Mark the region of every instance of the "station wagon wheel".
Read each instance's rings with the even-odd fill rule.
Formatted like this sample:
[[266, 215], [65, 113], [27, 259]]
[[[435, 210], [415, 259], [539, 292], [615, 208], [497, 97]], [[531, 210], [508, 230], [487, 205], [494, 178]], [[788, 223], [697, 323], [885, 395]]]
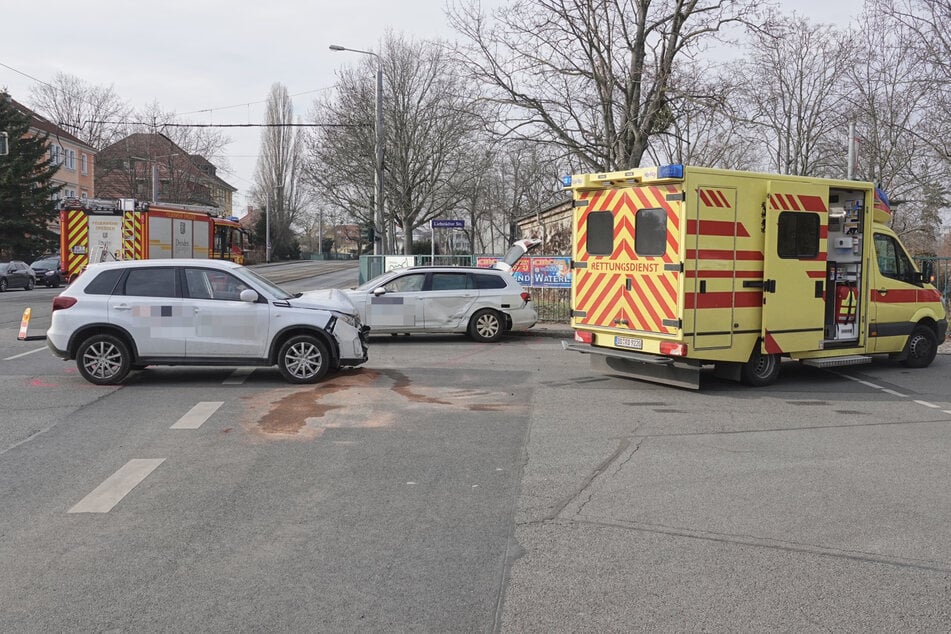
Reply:
[[97, 385], [114, 385], [122, 382], [128, 374], [131, 368], [131, 355], [127, 346], [118, 338], [112, 335], [103, 334], [93, 336], [85, 340], [79, 347], [76, 358], [79, 371], [86, 380]]
[[0, 278], [0, 292], [4, 292], [6, 291], [8, 287], [8, 283], [6, 279], [2, 278], [1, 280]]
[[35, 281], [33, 278], [29, 278], [25, 286], [24, 285], [25, 290], [33, 290], [35, 286]]
[[748, 361], [741, 366], [741, 380], [744, 384], [755, 387], [763, 387], [773, 384], [779, 376], [780, 368], [780, 354], [763, 354], [760, 350], [760, 342], [756, 343]]
[[470, 321], [468, 332], [471, 338], [476, 341], [483, 342], [494, 342], [499, 340], [503, 333], [503, 323], [501, 317], [498, 312], [490, 309], [481, 309], [474, 314]]
[[906, 367], [915, 368], [923, 368], [928, 366], [935, 358], [937, 352], [938, 344], [937, 338], [933, 330], [923, 325], [917, 325], [909, 338], [905, 348], [906, 356], [902, 362]]
[[328, 372], [331, 360], [326, 345], [313, 335], [297, 335], [289, 339], [281, 346], [278, 358], [278, 367], [283, 377], [290, 383], [304, 384], [317, 382]]

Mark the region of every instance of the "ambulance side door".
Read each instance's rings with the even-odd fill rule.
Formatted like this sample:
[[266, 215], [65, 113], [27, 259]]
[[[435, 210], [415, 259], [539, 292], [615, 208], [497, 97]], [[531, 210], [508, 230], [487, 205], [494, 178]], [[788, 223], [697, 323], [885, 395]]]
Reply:
[[764, 352], [772, 354], [817, 350], [821, 349], [824, 333], [825, 288], [828, 223], [828, 188], [817, 185], [779, 181], [769, 181], [763, 221], [765, 236], [762, 330]]
[[873, 244], [872, 283], [870, 293], [870, 308], [871, 316], [870, 333], [873, 333], [873, 352], [895, 352], [902, 349], [915, 324], [911, 321], [922, 285], [917, 283], [918, 275], [912, 261], [895, 237], [884, 233], [874, 232]]

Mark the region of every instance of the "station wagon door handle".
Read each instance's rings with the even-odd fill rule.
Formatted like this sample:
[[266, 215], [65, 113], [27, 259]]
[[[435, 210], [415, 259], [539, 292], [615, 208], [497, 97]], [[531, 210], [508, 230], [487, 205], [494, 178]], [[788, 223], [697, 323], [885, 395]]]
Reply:
[[131, 307], [126, 305], [119, 305], [112, 308], [115, 310], [123, 311], [127, 311], [131, 309]]

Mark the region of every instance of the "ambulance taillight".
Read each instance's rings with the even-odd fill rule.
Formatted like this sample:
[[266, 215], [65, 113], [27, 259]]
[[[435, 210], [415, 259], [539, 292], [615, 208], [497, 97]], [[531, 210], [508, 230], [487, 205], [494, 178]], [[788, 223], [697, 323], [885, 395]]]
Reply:
[[682, 357], [687, 355], [687, 344], [680, 342], [660, 342], [660, 353], [669, 356], [678, 356]]
[[576, 330], [574, 334], [574, 340], [580, 343], [593, 344], [593, 333], [589, 332], [581, 331]]

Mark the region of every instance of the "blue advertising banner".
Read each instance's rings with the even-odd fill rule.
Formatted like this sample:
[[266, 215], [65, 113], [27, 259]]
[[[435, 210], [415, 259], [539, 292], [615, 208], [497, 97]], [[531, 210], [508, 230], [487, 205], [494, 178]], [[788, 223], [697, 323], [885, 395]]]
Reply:
[[[564, 256], [546, 256], [542, 257], [523, 257], [515, 264], [512, 273], [521, 286], [528, 288], [560, 288], [569, 289], [571, 285], [570, 257]], [[501, 258], [493, 256], [480, 256], [475, 259], [477, 267], [490, 267]]]

